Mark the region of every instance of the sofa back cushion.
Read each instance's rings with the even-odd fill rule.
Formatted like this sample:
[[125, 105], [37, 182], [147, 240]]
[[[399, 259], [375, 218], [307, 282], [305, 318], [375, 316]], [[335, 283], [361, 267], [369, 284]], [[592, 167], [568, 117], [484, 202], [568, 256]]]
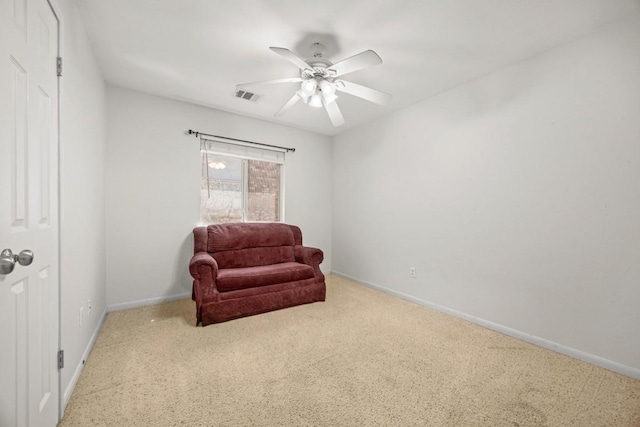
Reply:
[[217, 252], [210, 254], [216, 259], [219, 268], [223, 269], [232, 268], [255, 267], [295, 261], [293, 246], [279, 246], [277, 247], [271, 247], [249, 248], [230, 251], [223, 251]]
[[229, 223], [211, 225], [207, 226], [207, 251], [216, 259], [219, 268], [236, 268], [260, 266], [295, 261], [294, 250], [295, 239], [291, 227], [285, 224], [275, 223]]

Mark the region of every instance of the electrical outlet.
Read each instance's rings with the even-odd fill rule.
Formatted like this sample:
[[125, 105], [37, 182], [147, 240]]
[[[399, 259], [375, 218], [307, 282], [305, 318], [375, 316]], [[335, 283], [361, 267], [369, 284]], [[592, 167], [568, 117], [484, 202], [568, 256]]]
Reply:
[[88, 300], [87, 307], [87, 314], [91, 314], [92, 308], [92, 304], [91, 300]]
[[412, 278], [416, 278], [416, 268], [414, 267], [410, 267], [410, 277]]

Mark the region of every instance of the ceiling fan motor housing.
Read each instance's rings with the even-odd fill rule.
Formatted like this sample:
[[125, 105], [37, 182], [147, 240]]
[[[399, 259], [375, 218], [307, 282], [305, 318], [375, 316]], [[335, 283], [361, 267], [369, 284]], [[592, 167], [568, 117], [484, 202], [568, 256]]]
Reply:
[[307, 61], [309, 68], [301, 69], [300, 74], [301, 74], [301, 78], [305, 80], [311, 78], [318, 77], [332, 81], [336, 76], [335, 71], [329, 68], [333, 65], [330, 61], [322, 59], [315, 58], [312, 60]]

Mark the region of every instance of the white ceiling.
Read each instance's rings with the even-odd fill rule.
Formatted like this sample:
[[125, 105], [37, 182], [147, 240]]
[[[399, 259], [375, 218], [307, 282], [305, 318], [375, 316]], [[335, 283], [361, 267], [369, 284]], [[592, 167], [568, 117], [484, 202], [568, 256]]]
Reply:
[[[606, 24], [640, 13], [640, 0], [235, 0], [76, 0], [87, 28], [93, 49], [106, 80], [110, 84], [276, 122], [328, 135], [334, 135], [387, 114], [588, 33]], [[270, 50], [270, 46], [288, 48], [304, 58], [313, 56], [308, 49], [314, 41], [327, 45], [326, 57], [334, 63], [368, 49], [374, 50], [383, 60], [383, 64], [347, 75], [344, 79], [392, 94], [393, 102], [383, 107], [343, 93], [338, 100], [347, 124], [337, 128], [332, 126], [324, 110], [298, 103], [281, 118], [272, 116], [292, 96], [299, 84], [290, 83], [252, 88], [260, 97], [256, 103], [232, 97], [238, 83], [299, 76], [299, 69]]]

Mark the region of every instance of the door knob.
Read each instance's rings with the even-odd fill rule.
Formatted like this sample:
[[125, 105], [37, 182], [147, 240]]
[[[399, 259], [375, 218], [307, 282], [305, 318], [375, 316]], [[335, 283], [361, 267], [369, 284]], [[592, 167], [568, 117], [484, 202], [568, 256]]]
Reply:
[[10, 249], [4, 249], [0, 254], [0, 275], [5, 275], [10, 274], [13, 270], [17, 261], [20, 265], [27, 266], [33, 262], [34, 256], [33, 252], [30, 250], [24, 250], [17, 254], [13, 254]]
[[30, 250], [26, 249], [21, 251], [18, 255], [14, 255], [15, 259], [16, 258], [18, 263], [23, 266], [27, 266], [31, 264], [32, 263], [34, 258], [34, 253]]
[[10, 249], [4, 249], [0, 254], [0, 274], [5, 275], [10, 274], [13, 270], [15, 265], [15, 261], [13, 253]]

